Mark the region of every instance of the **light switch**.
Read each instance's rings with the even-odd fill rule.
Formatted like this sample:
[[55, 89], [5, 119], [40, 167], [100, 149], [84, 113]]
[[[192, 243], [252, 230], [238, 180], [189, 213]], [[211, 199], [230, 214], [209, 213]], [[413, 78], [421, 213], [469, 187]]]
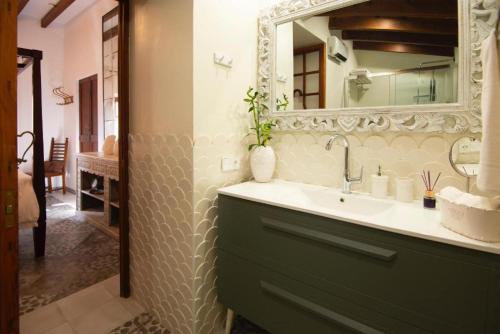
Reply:
[[221, 164], [221, 168], [223, 172], [228, 172], [238, 170], [240, 167], [240, 161], [239, 159], [232, 156], [223, 156], [222, 159]]

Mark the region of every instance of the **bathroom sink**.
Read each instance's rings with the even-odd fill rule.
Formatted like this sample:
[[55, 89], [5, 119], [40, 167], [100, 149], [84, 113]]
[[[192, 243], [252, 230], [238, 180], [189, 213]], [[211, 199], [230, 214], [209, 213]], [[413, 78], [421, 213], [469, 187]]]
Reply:
[[500, 243], [488, 243], [468, 238], [460, 234], [453, 232], [441, 225], [442, 218], [440, 210], [431, 210], [423, 208], [420, 200], [409, 203], [404, 203], [389, 199], [377, 199], [363, 193], [344, 194], [341, 190], [327, 187], [279, 180], [274, 180], [268, 183], [246, 182], [218, 189], [218, 194], [272, 206], [315, 215], [364, 226], [406, 235], [492, 253], [500, 255]]
[[301, 189], [304, 195], [312, 205], [316, 205], [331, 210], [337, 210], [356, 215], [371, 216], [382, 213], [392, 208], [394, 204], [388, 201], [371, 198], [362, 194], [345, 194], [335, 189], [316, 189], [312, 190], [308, 189]]

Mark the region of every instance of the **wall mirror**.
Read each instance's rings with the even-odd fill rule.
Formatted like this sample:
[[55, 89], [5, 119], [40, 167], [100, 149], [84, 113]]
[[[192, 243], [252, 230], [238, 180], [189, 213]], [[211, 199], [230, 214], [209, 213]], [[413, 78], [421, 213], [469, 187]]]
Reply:
[[118, 116], [119, 112], [118, 107], [118, 51], [119, 15], [118, 6], [106, 14], [102, 17], [102, 29], [103, 45], [102, 49], [103, 79], [103, 101], [104, 137], [111, 135], [118, 136]]
[[[431, 132], [435, 131], [458, 132], [466, 131], [477, 132], [481, 129], [480, 112], [479, 108], [481, 75], [480, 51], [481, 43], [495, 26], [498, 14], [497, 1], [478, 0], [296, 0], [279, 3], [263, 12], [259, 21], [259, 88], [269, 94], [270, 112], [282, 130], [308, 130], [375, 131], [398, 130]], [[286, 108], [281, 107], [286, 95], [288, 102]]]
[[479, 139], [472, 137], [467, 136], [457, 139], [452, 145], [449, 154], [449, 161], [454, 170], [460, 175], [467, 178], [467, 191], [469, 191], [470, 185], [470, 178], [478, 175], [480, 156], [481, 141]]

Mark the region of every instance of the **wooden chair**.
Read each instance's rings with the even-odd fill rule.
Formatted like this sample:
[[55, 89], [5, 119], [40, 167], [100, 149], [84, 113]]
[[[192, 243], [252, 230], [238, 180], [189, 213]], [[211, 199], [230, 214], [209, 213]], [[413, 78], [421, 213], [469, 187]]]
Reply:
[[62, 186], [63, 194], [67, 193], [66, 192], [66, 177], [65, 173], [66, 169], [67, 154], [68, 148], [68, 138], [66, 138], [64, 142], [60, 143], [55, 142], [54, 138], [51, 138], [50, 152], [49, 156], [49, 160], [44, 162], [45, 173], [45, 177], [48, 178], [48, 192], [51, 193], [53, 189], [52, 188], [52, 177], [62, 176]]

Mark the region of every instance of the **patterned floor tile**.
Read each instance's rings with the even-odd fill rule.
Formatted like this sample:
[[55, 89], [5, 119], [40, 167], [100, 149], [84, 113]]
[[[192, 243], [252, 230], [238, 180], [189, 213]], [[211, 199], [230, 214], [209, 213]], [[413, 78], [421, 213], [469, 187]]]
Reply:
[[133, 319], [118, 327], [111, 331], [109, 334], [169, 334], [170, 332], [162, 326], [159, 322], [155, 317], [148, 313], [142, 313]]
[[24, 314], [83, 289], [117, 274], [119, 270], [119, 246], [118, 242], [90, 225], [84, 215], [75, 211], [74, 207], [60, 201], [49, 195], [47, 199], [47, 223], [46, 254], [44, 258], [35, 259], [34, 255], [32, 233], [32, 229], [20, 230], [19, 237], [20, 293], [20, 315]]

